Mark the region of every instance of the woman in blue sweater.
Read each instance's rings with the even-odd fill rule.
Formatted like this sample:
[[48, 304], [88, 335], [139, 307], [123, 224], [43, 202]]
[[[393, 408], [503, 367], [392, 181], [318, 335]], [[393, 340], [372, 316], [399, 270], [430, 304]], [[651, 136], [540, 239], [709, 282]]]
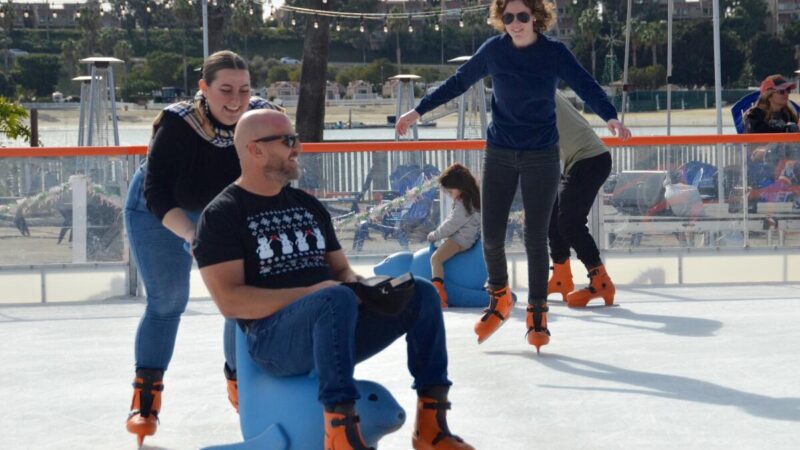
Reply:
[[543, 34], [555, 21], [554, 5], [540, 0], [493, 0], [490, 16], [493, 26], [502, 33], [487, 40], [465, 64], [439, 88], [423, 98], [417, 107], [400, 117], [396, 125], [397, 133], [402, 134], [425, 113], [464, 93], [470, 86], [487, 76], [492, 76], [492, 121], [488, 128], [481, 192], [483, 242], [488, 274], [489, 306], [474, 327], [480, 344], [506, 322], [513, 305], [508, 279], [504, 242], [510, 208], [517, 186], [521, 185], [525, 215], [525, 245], [528, 262], [529, 295], [527, 313], [527, 341], [538, 349], [549, 342], [550, 333], [547, 327], [548, 223], [556, 196], [560, 175], [559, 154], [554, 95], [559, 80], [564, 80], [607, 124], [610, 131], [624, 140], [631, 134], [617, 119], [617, 112], [602, 89], [564, 44]]

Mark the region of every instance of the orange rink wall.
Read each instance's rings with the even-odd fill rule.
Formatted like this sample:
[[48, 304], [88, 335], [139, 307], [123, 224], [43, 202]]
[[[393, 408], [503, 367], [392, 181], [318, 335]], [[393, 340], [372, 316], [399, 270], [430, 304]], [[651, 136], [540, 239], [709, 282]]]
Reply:
[[[437, 140], [435, 141], [372, 141], [304, 143], [303, 148], [304, 153], [338, 153], [380, 151], [395, 152], [449, 150], [483, 150], [486, 142], [482, 140]], [[782, 133], [776, 134], [698, 135], [676, 136], [656, 136], [634, 137], [624, 142], [617, 138], [611, 137], [601, 138], [608, 147], [643, 147], [673, 145], [753, 144], [780, 143], [800, 143], [800, 133]], [[113, 156], [146, 155], [148, 146], [106, 146], [104, 147], [20, 147], [0, 148], [0, 158], [43, 157], [95, 156]]]

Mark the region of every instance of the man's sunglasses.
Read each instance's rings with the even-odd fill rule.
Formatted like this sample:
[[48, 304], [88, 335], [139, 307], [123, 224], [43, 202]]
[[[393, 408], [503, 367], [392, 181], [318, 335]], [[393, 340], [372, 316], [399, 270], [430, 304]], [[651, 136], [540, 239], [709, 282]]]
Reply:
[[515, 16], [518, 22], [525, 24], [531, 20], [531, 15], [525, 12], [521, 12], [516, 14], [508, 13], [503, 14], [501, 17], [502, 22], [506, 25], [509, 25], [513, 23]]
[[286, 135], [269, 136], [260, 138], [253, 141], [256, 142], [261, 142], [265, 143], [277, 140], [281, 140], [283, 144], [292, 149], [293, 149], [299, 141], [299, 138], [297, 134], [290, 134]]

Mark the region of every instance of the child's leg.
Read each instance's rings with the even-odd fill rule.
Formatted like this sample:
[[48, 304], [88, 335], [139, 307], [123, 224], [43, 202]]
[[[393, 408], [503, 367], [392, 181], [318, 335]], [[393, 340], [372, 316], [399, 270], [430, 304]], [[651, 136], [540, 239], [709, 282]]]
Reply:
[[431, 259], [432, 279], [438, 278], [444, 280], [444, 273], [443, 264], [452, 257], [463, 249], [453, 240], [448, 238], [432, 254]]

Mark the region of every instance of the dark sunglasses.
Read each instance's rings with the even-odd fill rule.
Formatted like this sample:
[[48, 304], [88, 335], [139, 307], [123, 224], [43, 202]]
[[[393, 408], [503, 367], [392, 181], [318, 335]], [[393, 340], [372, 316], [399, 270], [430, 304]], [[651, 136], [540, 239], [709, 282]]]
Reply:
[[520, 12], [515, 15], [511, 13], [506, 13], [501, 16], [501, 20], [505, 25], [509, 25], [513, 23], [515, 16], [518, 22], [525, 24], [531, 20], [531, 14], [524, 12]]
[[777, 89], [779, 90], [775, 90], [775, 92], [781, 95], [786, 95], [790, 93], [791, 93], [792, 90], [790, 89]]
[[277, 140], [281, 140], [282, 143], [291, 149], [293, 149], [299, 141], [299, 138], [297, 134], [290, 134], [286, 135], [268, 136], [253, 140], [256, 142], [261, 142], [265, 143]]

